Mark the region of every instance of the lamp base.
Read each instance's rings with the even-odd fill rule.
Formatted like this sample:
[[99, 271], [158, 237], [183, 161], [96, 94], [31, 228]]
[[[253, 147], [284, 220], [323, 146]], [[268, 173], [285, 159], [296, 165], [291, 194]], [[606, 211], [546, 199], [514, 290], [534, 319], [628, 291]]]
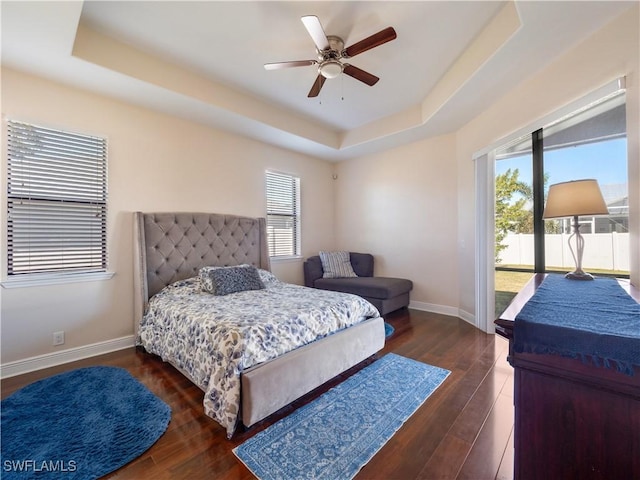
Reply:
[[591, 274], [581, 271], [573, 271], [575, 272], [570, 272], [565, 275], [565, 278], [573, 280], [594, 280], [594, 278]]

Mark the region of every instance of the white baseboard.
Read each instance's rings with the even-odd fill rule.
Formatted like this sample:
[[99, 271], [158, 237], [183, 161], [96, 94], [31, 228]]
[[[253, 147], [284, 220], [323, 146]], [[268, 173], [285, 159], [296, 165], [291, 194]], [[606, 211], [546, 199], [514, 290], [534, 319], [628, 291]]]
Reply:
[[477, 327], [476, 323], [475, 322], [475, 315], [465, 311], [466, 310], [459, 309], [459, 314], [458, 316], [465, 321], [470, 324]]
[[461, 319], [475, 326], [475, 316], [461, 309], [454, 307], [423, 302], [410, 301], [409, 308], [456, 317]]
[[410, 301], [409, 307], [414, 309], [424, 311], [457, 317], [459, 309], [454, 307], [423, 302], [414, 301]]
[[18, 375], [87, 358], [135, 346], [135, 336], [128, 336], [88, 345], [64, 350], [52, 353], [32, 357], [0, 365], [0, 378], [4, 379]]

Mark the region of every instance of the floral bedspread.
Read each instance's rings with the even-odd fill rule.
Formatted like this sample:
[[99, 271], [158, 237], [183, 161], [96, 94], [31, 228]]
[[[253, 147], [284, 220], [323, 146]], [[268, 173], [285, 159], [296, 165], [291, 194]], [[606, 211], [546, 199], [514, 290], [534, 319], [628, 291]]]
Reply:
[[309, 288], [281, 282], [268, 271], [259, 270], [265, 289], [239, 292], [223, 296], [212, 295], [203, 290], [198, 277], [177, 282], [166, 287], [152, 298], [140, 326], [138, 344], [184, 371], [205, 391], [204, 412], [226, 428], [228, 438], [234, 433], [238, 419], [240, 404], [240, 375], [243, 370], [260, 363], [277, 357], [296, 348], [366, 319], [379, 316], [377, 309], [359, 296]]

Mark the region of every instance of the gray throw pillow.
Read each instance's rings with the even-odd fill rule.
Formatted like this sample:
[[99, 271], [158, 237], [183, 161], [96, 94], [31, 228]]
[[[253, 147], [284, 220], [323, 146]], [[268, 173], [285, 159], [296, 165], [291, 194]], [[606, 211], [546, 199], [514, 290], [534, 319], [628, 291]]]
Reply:
[[320, 251], [319, 254], [323, 269], [323, 278], [334, 278], [357, 277], [357, 275], [354, 271], [350, 262], [350, 256], [349, 252], [343, 251], [330, 252]]
[[265, 287], [255, 266], [247, 265], [238, 265], [240, 266], [220, 267], [205, 267], [201, 268], [199, 274], [202, 284], [204, 290], [215, 295], [221, 296], [244, 291], [264, 289]]

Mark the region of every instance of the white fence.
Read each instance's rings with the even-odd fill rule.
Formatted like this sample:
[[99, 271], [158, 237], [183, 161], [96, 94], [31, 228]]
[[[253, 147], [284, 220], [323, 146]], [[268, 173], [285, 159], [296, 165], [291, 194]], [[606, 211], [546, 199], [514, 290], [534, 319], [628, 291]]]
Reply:
[[[629, 233], [606, 233], [583, 234], [585, 242], [583, 260], [583, 269], [598, 269], [624, 271], [629, 271], [630, 266], [629, 259]], [[498, 265], [534, 265], [534, 239], [533, 234], [508, 234], [502, 243], [508, 247], [500, 252], [501, 261]], [[545, 239], [545, 261], [547, 267], [559, 267], [571, 269], [575, 269], [575, 264], [567, 243], [570, 234], [546, 234]], [[571, 244], [575, 247], [573, 240]]]

